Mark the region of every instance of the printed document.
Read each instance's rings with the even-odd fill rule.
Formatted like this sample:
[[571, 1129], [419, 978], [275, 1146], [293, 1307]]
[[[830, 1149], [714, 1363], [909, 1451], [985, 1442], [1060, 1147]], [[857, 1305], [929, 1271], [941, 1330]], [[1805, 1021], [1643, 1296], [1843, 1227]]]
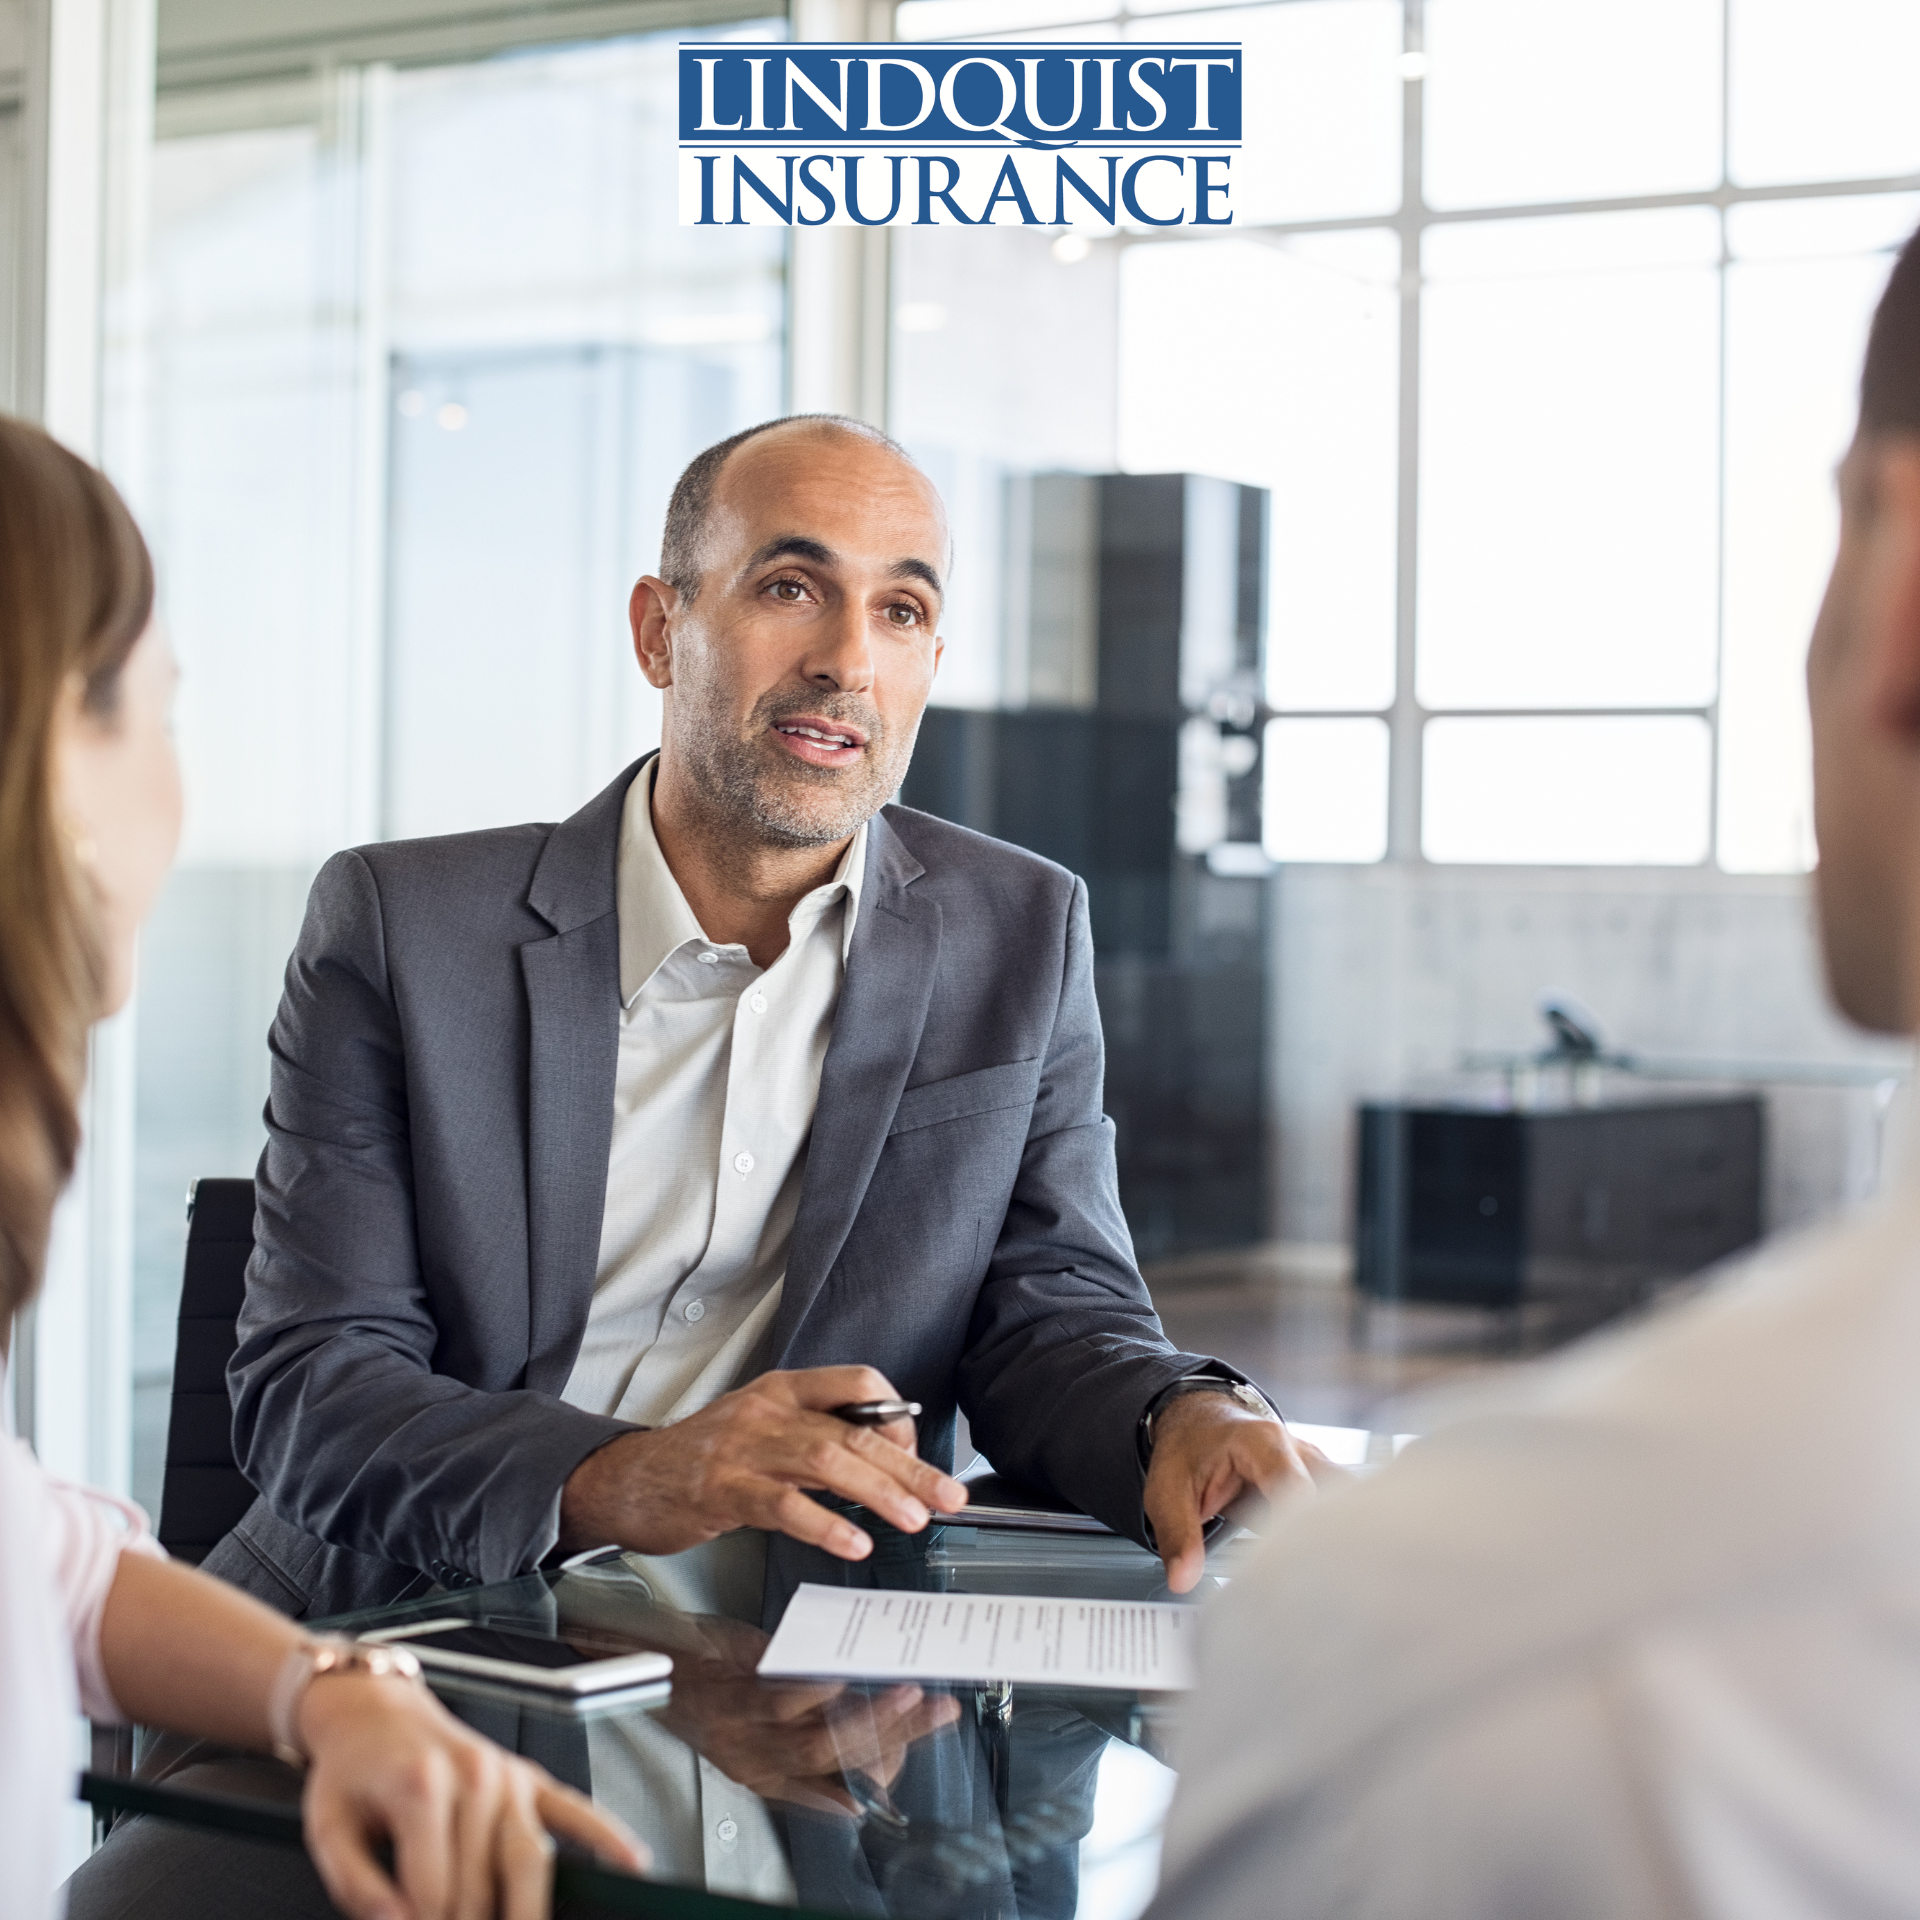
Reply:
[[1179, 1604], [941, 1593], [933, 1594], [804, 1584], [798, 1588], [758, 1668], [764, 1676], [818, 1676], [889, 1680], [1010, 1681], [1124, 1690], [1171, 1691], [1194, 1686], [1197, 1611]]

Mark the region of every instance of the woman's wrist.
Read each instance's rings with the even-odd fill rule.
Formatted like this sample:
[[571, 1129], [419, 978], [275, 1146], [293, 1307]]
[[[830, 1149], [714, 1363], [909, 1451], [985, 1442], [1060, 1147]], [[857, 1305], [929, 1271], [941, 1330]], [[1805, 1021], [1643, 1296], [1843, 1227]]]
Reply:
[[290, 1765], [305, 1766], [313, 1754], [308, 1712], [318, 1682], [350, 1678], [418, 1687], [421, 1666], [414, 1654], [403, 1648], [363, 1644], [337, 1635], [307, 1639], [289, 1650], [270, 1689], [267, 1707], [269, 1740], [275, 1756]]

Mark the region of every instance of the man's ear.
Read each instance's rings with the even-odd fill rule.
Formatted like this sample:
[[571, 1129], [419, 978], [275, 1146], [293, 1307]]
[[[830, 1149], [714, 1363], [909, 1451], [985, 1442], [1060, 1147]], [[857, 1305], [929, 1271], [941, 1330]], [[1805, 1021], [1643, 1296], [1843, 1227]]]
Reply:
[[635, 585], [630, 596], [629, 615], [635, 653], [640, 669], [652, 686], [664, 690], [672, 685], [672, 643], [671, 622], [679, 607], [676, 589], [655, 576], [642, 576]]
[[1871, 711], [1882, 726], [1920, 747], [1920, 435], [1888, 439], [1873, 451], [1871, 523], [1865, 535], [1859, 606], [1859, 643], [1867, 648]]

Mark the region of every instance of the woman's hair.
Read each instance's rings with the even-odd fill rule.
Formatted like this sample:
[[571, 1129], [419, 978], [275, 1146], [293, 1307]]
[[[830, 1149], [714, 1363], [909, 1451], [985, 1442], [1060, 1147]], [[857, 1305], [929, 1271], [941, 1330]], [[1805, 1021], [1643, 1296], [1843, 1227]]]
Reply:
[[59, 814], [54, 791], [53, 731], [57, 707], [71, 675], [81, 676], [85, 710], [105, 720], [116, 714], [122, 669], [151, 615], [154, 582], [148, 551], [123, 501], [105, 478], [37, 428], [0, 415], [0, 1352], [13, 1313], [30, 1299], [41, 1278], [54, 1202], [73, 1169], [88, 1029], [100, 1010], [103, 967], [84, 849]]

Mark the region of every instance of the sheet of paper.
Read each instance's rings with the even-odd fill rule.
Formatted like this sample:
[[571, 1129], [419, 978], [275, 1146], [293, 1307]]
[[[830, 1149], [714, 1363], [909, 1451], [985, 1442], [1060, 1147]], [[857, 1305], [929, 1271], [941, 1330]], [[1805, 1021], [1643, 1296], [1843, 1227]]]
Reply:
[[818, 1676], [892, 1680], [1006, 1681], [1144, 1691], [1180, 1690], [1194, 1686], [1197, 1615], [1193, 1607], [1167, 1603], [891, 1591], [806, 1584], [797, 1589], [757, 1670], [766, 1676]]

